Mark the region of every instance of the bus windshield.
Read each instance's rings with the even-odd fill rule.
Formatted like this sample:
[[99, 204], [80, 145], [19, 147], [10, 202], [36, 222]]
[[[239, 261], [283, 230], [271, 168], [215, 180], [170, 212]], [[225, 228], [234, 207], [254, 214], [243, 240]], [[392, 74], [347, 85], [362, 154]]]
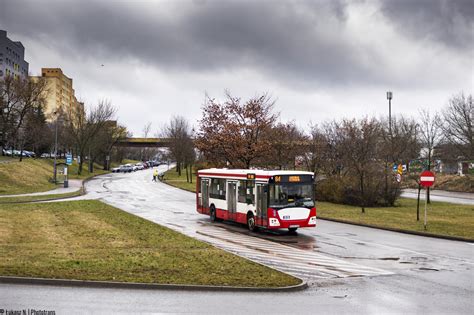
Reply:
[[314, 186], [310, 183], [301, 184], [291, 183], [283, 183], [281, 184], [273, 184], [269, 185], [269, 207], [275, 208], [294, 207], [306, 207], [310, 208], [314, 207], [313, 192], [313, 188]]

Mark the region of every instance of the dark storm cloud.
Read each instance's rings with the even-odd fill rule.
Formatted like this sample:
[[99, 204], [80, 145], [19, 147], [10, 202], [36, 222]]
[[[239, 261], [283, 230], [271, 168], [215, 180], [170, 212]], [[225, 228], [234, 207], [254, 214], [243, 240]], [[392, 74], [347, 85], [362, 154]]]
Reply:
[[[269, 1], [265, 2], [225, 1], [197, 1], [158, 3], [135, 1], [124, 2], [116, 1], [105, 2], [101, 1], [42, 1], [40, 6], [37, 1], [5, 0], [0, 8], [0, 26], [31, 38], [44, 39], [48, 46], [61, 49], [79, 59], [91, 56], [107, 59], [135, 58], [141, 62], [169, 71], [187, 71], [208, 72], [248, 67], [257, 70], [274, 79], [295, 86], [319, 86], [353, 84], [383, 84], [390, 80], [379, 71], [385, 57], [378, 51], [361, 45], [347, 36], [346, 15], [347, 6], [345, 1]], [[409, 13], [421, 11], [426, 3], [394, 1], [385, 3], [383, 12], [398, 23], [412, 25], [412, 29], [420, 29], [417, 24], [430, 25], [430, 16], [446, 21], [447, 13], [456, 11], [433, 9], [433, 13], [426, 13], [425, 22], [405, 23], [411, 20]], [[450, 34], [441, 27], [435, 27], [436, 37], [448, 40]], [[448, 6], [452, 1], [448, 1], [442, 6]], [[436, 22], [442, 26], [444, 22]]]
[[474, 2], [471, 0], [420, 0], [416, 1], [408, 0], [389, 0], [382, 2], [382, 12], [398, 26], [399, 31], [412, 37], [438, 41], [449, 47], [461, 49], [473, 49], [474, 41]]

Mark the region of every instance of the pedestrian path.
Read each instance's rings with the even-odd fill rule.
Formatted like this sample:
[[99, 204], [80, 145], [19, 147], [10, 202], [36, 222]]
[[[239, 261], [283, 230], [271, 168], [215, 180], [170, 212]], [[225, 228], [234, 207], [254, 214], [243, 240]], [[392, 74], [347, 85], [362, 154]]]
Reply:
[[55, 189], [43, 192], [29, 193], [25, 194], [7, 195], [0, 195], [0, 198], [11, 197], [35, 196], [49, 195], [58, 194], [63, 194], [75, 192], [80, 190], [82, 186], [82, 180], [75, 179], [71, 179], [68, 183], [69, 188], [65, 188], [62, 186]]
[[199, 238], [223, 249], [262, 264], [304, 279], [310, 279], [339, 278], [365, 276], [389, 275], [394, 273], [383, 270], [356, 264], [339, 259], [323, 255], [313, 251], [307, 251], [255, 237], [232, 232], [225, 229], [214, 226], [211, 228], [203, 228], [197, 232]]
[[[430, 200], [435, 201], [446, 202], [451, 203], [471, 205], [474, 205], [474, 193], [460, 192], [454, 192], [439, 190], [430, 190]], [[403, 189], [402, 192], [401, 197], [409, 198], [413, 199], [417, 199], [418, 195], [418, 189]], [[424, 189], [423, 189], [420, 194], [421, 201], [425, 199], [426, 193]]]

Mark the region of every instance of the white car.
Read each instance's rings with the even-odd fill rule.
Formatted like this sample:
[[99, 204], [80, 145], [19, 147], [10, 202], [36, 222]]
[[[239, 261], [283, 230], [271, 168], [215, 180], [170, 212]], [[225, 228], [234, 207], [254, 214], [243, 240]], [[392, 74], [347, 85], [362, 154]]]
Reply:
[[120, 172], [121, 168], [121, 166], [113, 168], [110, 170], [114, 173], [116, 173]]
[[135, 166], [136, 166], [138, 170], [143, 170], [144, 168], [143, 164], [141, 163], [136, 163]]

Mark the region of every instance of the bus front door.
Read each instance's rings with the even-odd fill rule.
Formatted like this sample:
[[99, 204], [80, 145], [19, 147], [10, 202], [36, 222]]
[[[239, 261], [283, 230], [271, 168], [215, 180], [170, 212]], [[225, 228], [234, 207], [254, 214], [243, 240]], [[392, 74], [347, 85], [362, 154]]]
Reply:
[[201, 179], [201, 206], [203, 210], [207, 211], [209, 208], [209, 182], [207, 179], [203, 179], [202, 181]]
[[236, 182], [228, 182], [227, 193], [228, 193], [227, 204], [227, 208], [229, 215], [229, 219], [235, 220], [236, 208], [237, 206], [236, 201], [237, 203], [236, 194]]
[[267, 214], [268, 204], [267, 200], [268, 192], [268, 186], [266, 185], [261, 184], [257, 184], [257, 201], [256, 206], [257, 216], [256, 221], [257, 225], [264, 226], [266, 226], [267, 222]]

